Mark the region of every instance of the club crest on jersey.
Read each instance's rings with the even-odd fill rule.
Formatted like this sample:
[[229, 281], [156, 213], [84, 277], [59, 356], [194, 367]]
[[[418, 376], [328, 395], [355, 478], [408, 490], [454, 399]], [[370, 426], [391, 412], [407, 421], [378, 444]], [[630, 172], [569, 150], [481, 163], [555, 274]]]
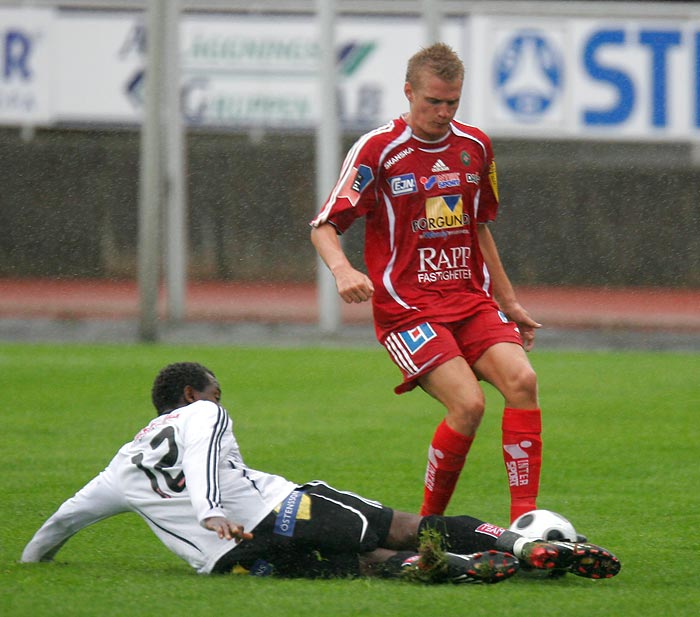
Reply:
[[351, 203], [353, 207], [356, 205], [361, 193], [372, 181], [374, 177], [371, 168], [365, 165], [360, 165], [356, 168], [353, 168], [346, 181], [339, 192], [338, 196], [347, 198]]
[[409, 194], [417, 192], [417, 185], [414, 173], [409, 173], [398, 176], [395, 176], [388, 179], [391, 189], [392, 195], [397, 196]]
[[420, 349], [429, 341], [437, 336], [430, 324], [426, 322], [406, 331], [398, 333], [403, 341], [407, 349], [412, 356], [414, 354]]

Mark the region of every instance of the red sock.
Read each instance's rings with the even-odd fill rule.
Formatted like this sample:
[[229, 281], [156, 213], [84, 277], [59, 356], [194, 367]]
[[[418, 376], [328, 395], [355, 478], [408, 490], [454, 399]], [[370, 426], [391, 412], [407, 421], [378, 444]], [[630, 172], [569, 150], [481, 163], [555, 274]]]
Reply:
[[528, 410], [509, 408], [505, 408], [502, 423], [503, 456], [508, 476], [511, 499], [511, 508], [510, 512], [511, 522], [521, 515], [536, 508], [536, 502], [539, 490], [541, 465], [542, 461], [541, 416], [540, 409]]
[[423, 504], [420, 511], [421, 515], [443, 514], [454, 491], [458, 479], [465, 462], [467, 454], [473, 441], [473, 437], [466, 436], [453, 430], [443, 420], [436, 430], [430, 446], [425, 481]]

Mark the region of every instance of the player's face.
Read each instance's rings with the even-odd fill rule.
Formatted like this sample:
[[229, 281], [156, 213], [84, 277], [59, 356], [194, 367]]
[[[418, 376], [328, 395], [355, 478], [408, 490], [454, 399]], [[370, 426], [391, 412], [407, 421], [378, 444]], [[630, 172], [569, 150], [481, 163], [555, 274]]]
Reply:
[[462, 89], [462, 80], [447, 82], [434, 75], [428, 70], [424, 70], [418, 73], [418, 77], [413, 85], [406, 82], [404, 90], [410, 106], [409, 124], [418, 138], [431, 141], [444, 137], [449, 132], [449, 124], [453, 119], [458, 108]]

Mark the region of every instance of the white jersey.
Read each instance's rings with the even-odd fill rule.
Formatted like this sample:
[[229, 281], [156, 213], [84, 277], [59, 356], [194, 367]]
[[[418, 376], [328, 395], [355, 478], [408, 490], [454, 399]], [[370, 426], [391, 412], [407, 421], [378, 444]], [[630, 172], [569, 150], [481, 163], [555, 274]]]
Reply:
[[201, 573], [209, 573], [220, 557], [234, 547], [231, 541], [219, 539], [216, 533], [203, 527], [203, 520], [213, 516], [222, 516], [250, 531], [298, 486], [282, 477], [250, 469], [244, 463], [232, 429], [232, 420], [224, 408], [211, 402], [201, 400], [154, 419], [120, 450], [104, 470], [57, 510], [36, 533], [23, 552], [22, 562], [48, 561], [72, 535], [84, 527], [110, 516], [129, 511], [138, 513], [167, 547]]

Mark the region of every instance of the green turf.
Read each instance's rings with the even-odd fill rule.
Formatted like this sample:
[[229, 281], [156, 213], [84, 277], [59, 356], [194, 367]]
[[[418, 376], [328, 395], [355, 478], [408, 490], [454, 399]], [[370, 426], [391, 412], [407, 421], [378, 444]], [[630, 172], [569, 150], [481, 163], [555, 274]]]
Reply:
[[[397, 397], [391, 392], [399, 374], [381, 349], [272, 349], [166, 346], [76, 346], [4, 345], [0, 351], [2, 497], [0, 501], [0, 614], [4, 616], [150, 615], [329, 616], [362, 615], [607, 615], [615, 616], [696, 615], [700, 609], [700, 540], [700, 460], [700, 354], [535, 352], [531, 357], [539, 375], [544, 418], [545, 462], [539, 506], [564, 512], [590, 539], [615, 551], [624, 563], [620, 576], [608, 581], [592, 581], [571, 576], [554, 582], [518, 578], [493, 586], [427, 587], [389, 581], [362, 580], [321, 582], [199, 576], [160, 545], [136, 515], [121, 515], [82, 531], [65, 545], [54, 564], [17, 564], [23, 546], [46, 517], [106, 464], [116, 450], [150, 419], [149, 388], [155, 372], [167, 362], [198, 360], [217, 372], [247, 464], [301, 481], [319, 478], [407, 511], [418, 509], [428, 440], [441, 414], [439, 406], [420, 391]], [[487, 387], [487, 414], [448, 513], [468, 513], [505, 525], [509, 502], [500, 450], [501, 403], [498, 394]]]

